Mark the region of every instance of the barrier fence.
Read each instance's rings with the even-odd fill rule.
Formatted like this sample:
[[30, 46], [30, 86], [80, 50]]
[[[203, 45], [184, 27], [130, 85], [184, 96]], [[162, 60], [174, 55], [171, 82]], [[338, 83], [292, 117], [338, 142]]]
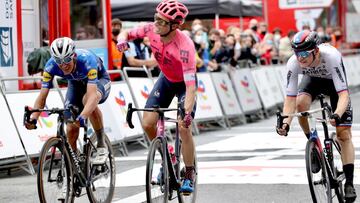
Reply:
[[[285, 94], [286, 69], [284, 65], [239, 69], [216, 73], [198, 73], [197, 110], [194, 122], [195, 132], [199, 134], [198, 124], [209, 121], [217, 122], [224, 127], [232, 127], [228, 120], [232, 118], [239, 118], [245, 123], [245, 117], [255, 114], [266, 114], [268, 110], [281, 107], [283, 103]], [[21, 156], [23, 163], [18, 165], [23, 167], [24, 163], [28, 165], [28, 172], [33, 173], [30, 159], [38, 155], [45, 141], [56, 133], [56, 116], [41, 114], [38, 123], [38, 129], [29, 131], [23, 125], [24, 105], [33, 106], [39, 90], [8, 92], [3, 82], [10, 78], [1, 78], [1, 94], [4, 96], [0, 98], [1, 131], [0, 142], [0, 168], [18, 162]], [[153, 78], [147, 71], [147, 78], [136, 78], [128, 77], [126, 71], [135, 69], [125, 67], [124, 71], [108, 71], [112, 73], [121, 73], [125, 80], [112, 83], [110, 95], [105, 103], [99, 106], [103, 113], [105, 131], [114, 145], [119, 144], [125, 155], [127, 154], [126, 143], [130, 141], [137, 141], [147, 147], [146, 137], [141, 126], [141, 114], [133, 117], [134, 129], [130, 129], [126, 122], [127, 104], [132, 103], [138, 108], [143, 108], [157, 78]], [[360, 55], [344, 57], [343, 62], [346, 68], [349, 86], [352, 90], [360, 87], [360, 68], [356, 65], [360, 63]], [[63, 99], [66, 93], [66, 89], [60, 89], [55, 85], [54, 89], [50, 91], [45, 108], [63, 107], [64, 103]], [[173, 99], [172, 107], [176, 107], [177, 99]], [[174, 117], [177, 115], [173, 113], [166, 116]], [[24, 78], [15, 78], [19, 80]], [[144, 69], [134, 68], [138, 70]]]

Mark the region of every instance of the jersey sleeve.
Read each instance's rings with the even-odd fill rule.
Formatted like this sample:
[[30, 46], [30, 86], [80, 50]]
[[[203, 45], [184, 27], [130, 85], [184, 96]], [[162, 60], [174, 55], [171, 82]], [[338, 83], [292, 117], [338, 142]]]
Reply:
[[336, 49], [336, 54], [334, 54], [334, 57], [333, 64], [331, 64], [332, 79], [337, 93], [348, 90], [348, 87], [346, 75], [345, 68], [343, 63], [341, 54]]
[[287, 69], [286, 80], [286, 95], [292, 97], [296, 97], [298, 92], [298, 70], [298, 64], [296, 64], [296, 59], [293, 57], [292, 57], [288, 60], [287, 65]]
[[43, 74], [42, 75], [42, 88], [47, 88], [49, 89], [53, 87], [53, 83], [52, 83], [54, 76], [53, 72], [52, 74], [52, 69], [54, 68], [54, 64], [51, 61], [51, 59], [46, 63]]
[[145, 38], [143, 37], [148, 36], [149, 32], [152, 32], [154, 28], [154, 27], [153, 23], [149, 23], [132, 29], [128, 32], [128, 40], [138, 39], [139, 38]]
[[183, 45], [180, 49], [180, 59], [183, 69], [183, 73], [184, 81], [187, 86], [191, 85], [195, 85], [196, 81], [196, 53], [194, 45], [190, 39], [190, 43], [188, 40], [187, 42], [182, 44]]
[[87, 72], [88, 83], [92, 84], [96, 84], [96, 83], [98, 80], [98, 68], [97, 61], [95, 57], [95, 56], [93, 57], [88, 57], [86, 60], [85, 64]]

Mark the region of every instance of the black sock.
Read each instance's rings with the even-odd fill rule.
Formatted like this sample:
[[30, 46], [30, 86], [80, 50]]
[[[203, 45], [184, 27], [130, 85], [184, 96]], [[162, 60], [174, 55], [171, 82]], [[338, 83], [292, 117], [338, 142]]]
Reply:
[[104, 129], [102, 128], [98, 130], [95, 130], [95, 131], [97, 138], [97, 147], [105, 147], [105, 143], [104, 136], [105, 132], [104, 134]]
[[354, 169], [354, 164], [345, 164], [347, 165], [343, 165], [343, 171], [345, 175], [346, 179], [346, 180], [345, 184], [348, 185], [353, 185], [353, 181]]
[[305, 135], [307, 138], [308, 140], [310, 137], [310, 133], [305, 133]]
[[193, 174], [195, 167], [193, 166], [186, 166], [185, 175], [185, 179], [193, 180]]

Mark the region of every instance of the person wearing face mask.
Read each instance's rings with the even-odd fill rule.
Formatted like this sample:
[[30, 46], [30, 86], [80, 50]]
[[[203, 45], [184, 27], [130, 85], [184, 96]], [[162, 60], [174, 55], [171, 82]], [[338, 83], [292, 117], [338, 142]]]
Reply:
[[255, 19], [251, 19], [249, 23], [249, 28], [251, 32], [251, 34], [257, 43], [261, 41], [260, 37], [258, 33], [258, 21]]
[[[112, 57], [113, 67], [109, 67], [109, 70], [114, 70], [121, 69], [122, 65], [123, 52], [119, 52], [117, 48], [116, 47], [118, 40], [117, 42], [117, 38], [120, 32], [122, 27], [122, 23], [120, 19], [118, 18], [114, 18], [112, 21], [111, 26], [112, 24], [112, 36], [111, 51]], [[118, 73], [113, 73], [115, 74], [110, 74], [110, 77], [112, 81], [116, 81], [121, 80], [121, 75]]]
[[268, 31], [267, 24], [265, 22], [261, 22], [260, 24], [259, 22], [259, 32], [260, 40], [263, 40]]

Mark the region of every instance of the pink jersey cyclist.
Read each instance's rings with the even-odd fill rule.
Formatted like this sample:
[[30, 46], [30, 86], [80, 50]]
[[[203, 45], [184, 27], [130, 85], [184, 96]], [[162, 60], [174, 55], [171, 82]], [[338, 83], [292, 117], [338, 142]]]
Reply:
[[173, 40], [167, 44], [163, 43], [160, 39], [160, 35], [154, 33], [154, 23], [150, 23], [133, 29], [128, 33], [128, 40], [147, 37], [150, 39], [151, 48], [161, 70], [167, 79], [172, 82], [178, 82], [185, 81], [186, 85], [195, 85], [195, 75], [196, 71], [195, 58], [195, 51], [194, 44], [191, 39], [179, 30], [176, 30], [176, 34]]

